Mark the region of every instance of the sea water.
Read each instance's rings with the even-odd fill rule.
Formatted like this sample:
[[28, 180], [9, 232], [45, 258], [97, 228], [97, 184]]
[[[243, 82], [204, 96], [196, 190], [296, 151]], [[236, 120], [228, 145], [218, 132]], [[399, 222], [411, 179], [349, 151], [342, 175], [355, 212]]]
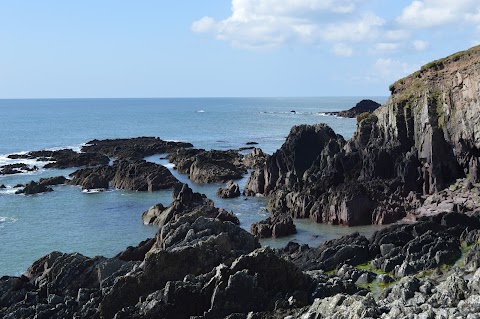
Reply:
[[[35, 260], [54, 250], [65, 252], [78, 252], [88, 256], [101, 255], [110, 257], [156, 233], [157, 227], [142, 225], [141, 213], [156, 203], [167, 205], [171, 202], [171, 190], [148, 193], [113, 190], [92, 194], [82, 193], [80, 188], [66, 185], [54, 186], [54, 192], [27, 196], [14, 194], [14, 185], [45, 177], [62, 175], [67, 176], [75, 169], [58, 170], [42, 168], [45, 163], [33, 161], [7, 159], [8, 154], [46, 149], [72, 148], [78, 151], [82, 145], [93, 139], [124, 138], [143, 136], [156, 136], [163, 139], [191, 142], [196, 148], [215, 149], [234, 149], [246, 146], [246, 142], [258, 142], [256, 146], [271, 154], [281, 146], [293, 125], [302, 124], [326, 123], [346, 139], [351, 137], [356, 127], [356, 120], [327, 116], [325, 112], [336, 111], [350, 108], [363, 98], [370, 98], [380, 103], [385, 103], [386, 97], [324, 97], [320, 98], [217, 98], [139, 99], [55, 99], [33, 100], [0, 100], [0, 165], [23, 162], [41, 167], [38, 171], [0, 177], [0, 185], [4, 184], [7, 188], [0, 190], [0, 275], [20, 275]], [[145, 159], [167, 166], [180, 181], [188, 183], [196, 191], [204, 193], [215, 202], [216, 206], [235, 212], [241, 221], [241, 226], [248, 231], [250, 224], [267, 217], [266, 199], [256, 197], [229, 199], [220, 199], [214, 193], [219, 184], [202, 185], [190, 182], [186, 175], [177, 173], [168, 161], [160, 159], [163, 155], [159, 154]], [[262, 240], [263, 245], [279, 247], [292, 240], [314, 246], [326, 240], [356, 231], [366, 234], [372, 233], [378, 227], [372, 226], [353, 228], [315, 224], [308, 221], [296, 221], [298, 234], [281, 239]], [[242, 189], [248, 179], [246, 175], [239, 183]]]

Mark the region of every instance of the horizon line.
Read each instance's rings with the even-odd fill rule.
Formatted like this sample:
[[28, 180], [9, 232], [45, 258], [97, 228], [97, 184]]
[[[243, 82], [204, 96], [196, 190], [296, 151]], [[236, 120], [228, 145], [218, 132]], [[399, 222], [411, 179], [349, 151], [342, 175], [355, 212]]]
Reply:
[[210, 96], [174, 97], [176, 96], [168, 97], [9, 97], [5, 97], [7, 98], [0, 97], [0, 100], [56, 100], [79, 99], [141, 99], [220, 99], [227, 98], [235, 99], [262, 98], [276, 98], [280, 99], [287, 98], [332, 98], [330, 97], [339, 98], [345, 98], [368, 97], [388, 97], [391, 95], [326, 95], [321, 96]]

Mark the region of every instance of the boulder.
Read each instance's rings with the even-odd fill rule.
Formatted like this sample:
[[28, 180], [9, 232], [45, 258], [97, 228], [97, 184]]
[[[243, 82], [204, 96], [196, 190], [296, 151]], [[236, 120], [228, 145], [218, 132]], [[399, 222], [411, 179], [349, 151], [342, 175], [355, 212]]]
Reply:
[[269, 217], [265, 220], [252, 224], [250, 228], [250, 232], [255, 236], [261, 238], [267, 238], [271, 237], [278, 238], [287, 236], [297, 233], [296, 228], [291, 217], [284, 215], [279, 215], [275, 216]]
[[240, 195], [240, 189], [237, 183], [232, 180], [231, 180], [229, 181], [228, 181], [225, 187], [226, 188], [218, 188], [216, 192], [217, 196], [221, 197], [222, 198], [230, 198], [239, 197]]

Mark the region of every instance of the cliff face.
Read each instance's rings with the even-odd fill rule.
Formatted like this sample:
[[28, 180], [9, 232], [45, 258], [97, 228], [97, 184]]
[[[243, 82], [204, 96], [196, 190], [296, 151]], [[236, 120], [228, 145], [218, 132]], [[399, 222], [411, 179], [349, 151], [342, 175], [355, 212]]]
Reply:
[[383, 132], [385, 140], [396, 140], [405, 145], [409, 143], [414, 146], [418, 156], [422, 163], [422, 169], [424, 177], [424, 192], [429, 193], [444, 189], [457, 178], [469, 173], [473, 183], [478, 181], [476, 169], [478, 161], [480, 139], [480, 47], [475, 47], [471, 49], [425, 65], [421, 70], [397, 82], [391, 86], [392, 95], [384, 107], [377, 111], [378, 123]]
[[[246, 194], [260, 193], [271, 196], [269, 208], [273, 214], [286, 213], [298, 218], [310, 218], [318, 222], [351, 225], [392, 222], [404, 217], [406, 212], [420, 203], [421, 196], [445, 189], [458, 178], [468, 176], [472, 183], [478, 182], [478, 164], [480, 141], [480, 46], [427, 64], [419, 71], [397, 82], [390, 87], [392, 94], [386, 104], [360, 122], [354, 135], [346, 144], [326, 125], [293, 127], [284, 145], [266, 161], [265, 167], [254, 171], [246, 187]], [[311, 134], [324, 137], [319, 139], [312, 138]]]

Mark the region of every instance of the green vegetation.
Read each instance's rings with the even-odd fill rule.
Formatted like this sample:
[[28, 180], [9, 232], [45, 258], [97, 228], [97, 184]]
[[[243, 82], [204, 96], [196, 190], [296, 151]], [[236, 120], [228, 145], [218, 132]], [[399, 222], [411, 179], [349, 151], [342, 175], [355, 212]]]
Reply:
[[371, 272], [377, 274], [377, 275], [382, 274], [386, 274], [391, 275], [391, 274], [380, 269], [373, 268], [371, 264], [372, 261], [370, 261], [363, 264], [355, 266], [358, 269]]
[[429, 93], [428, 98], [428, 105], [434, 109], [436, 113], [437, 117], [437, 123], [439, 128], [443, 129], [445, 125], [445, 114], [444, 110], [442, 92], [438, 89], [434, 89]]
[[365, 120], [369, 123], [375, 123], [378, 121], [378, 117], [375, 115], [368, 112], [364, 112], [364, 113], [359, 114], [356, 116], [357, 122], [357, 124]]

